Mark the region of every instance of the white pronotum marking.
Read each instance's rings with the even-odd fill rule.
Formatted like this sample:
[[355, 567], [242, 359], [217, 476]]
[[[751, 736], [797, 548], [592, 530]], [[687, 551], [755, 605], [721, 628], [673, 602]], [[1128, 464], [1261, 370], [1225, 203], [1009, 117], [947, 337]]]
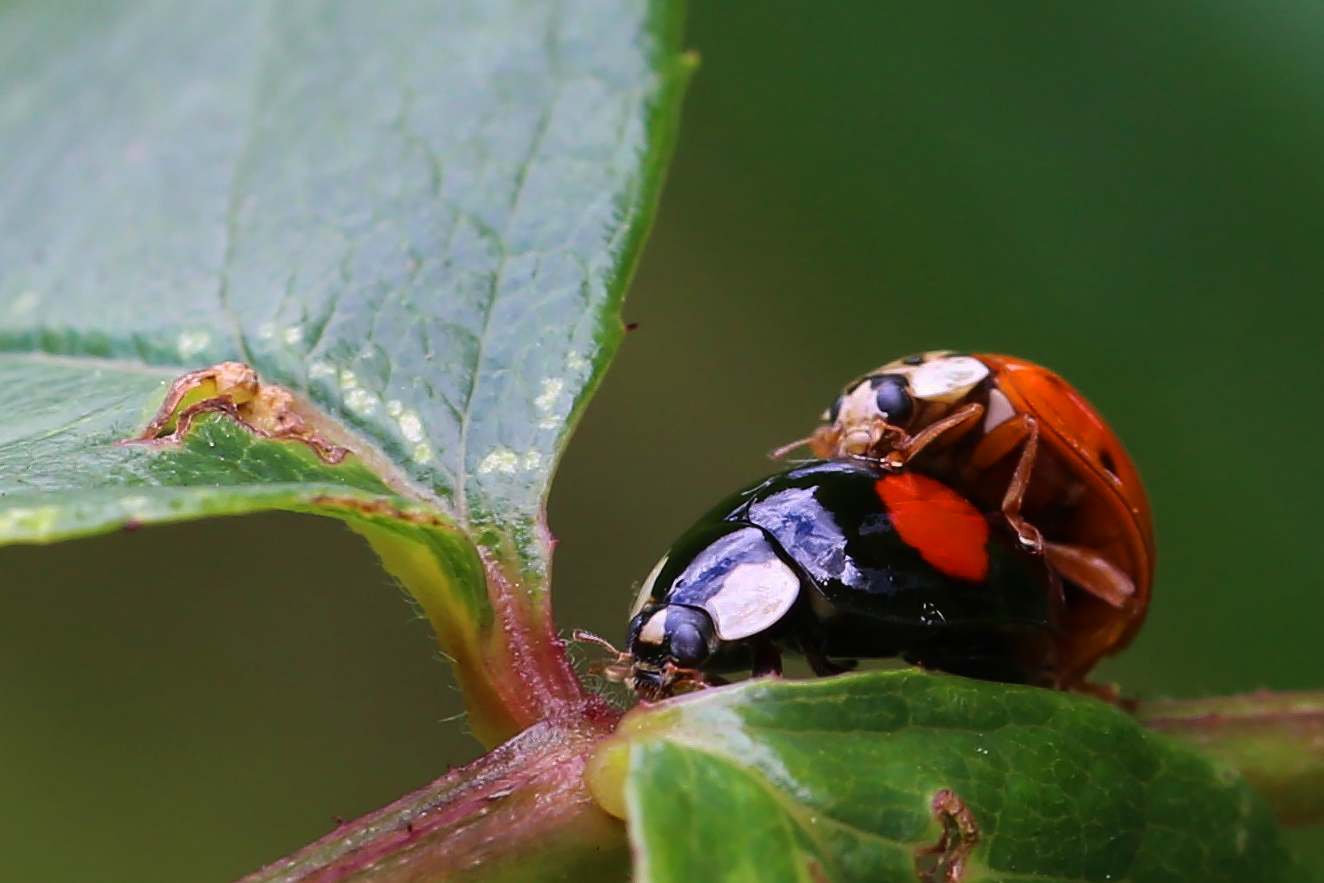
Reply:
[[988, 368], [977, 359], [967, 356], [946, 356], [917, 365], [909, 372], [911, 393], [917, 398], [929, 401], [956, 401], [969, 393], [972, 388], [988, 376]]
[[653, 613], [640, 629], [636, 640], [641, 643], [659, 646], [665, 643], [666, 637], [666, 621], [669, 608], [663, 607]]

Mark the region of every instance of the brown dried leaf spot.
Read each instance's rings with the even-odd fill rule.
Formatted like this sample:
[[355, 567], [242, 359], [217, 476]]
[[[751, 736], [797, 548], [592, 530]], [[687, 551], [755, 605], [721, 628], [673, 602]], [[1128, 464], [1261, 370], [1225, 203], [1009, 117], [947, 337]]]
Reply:
[[935, 845], [922, 847], [916, 850], [914, 860], [917, 878], [922, 883], [959, 883], [963, 879], [967, 860], [980, 839], [979, 828], [969, 808], [957, 794], [949, 789], [941, 789], [935, 794], [931, 805], [934, 818], [942, 825], [942, 833]]
[[172, 444], [180, 442], [199, 416], [211, 413], [223, 414], [253, 434], [264, 439], [297, 441], [306, 445], [328, 464], [339, 464], [350, 452], [348, 448], [333, 443], [315, 430], [311, 409], [283, 387], [261, 382], [253, 368], [242, 362], [227, 361], [179, 377], [172, 383], [158, 412], [138, 436], [126, 439], [122, 443]]

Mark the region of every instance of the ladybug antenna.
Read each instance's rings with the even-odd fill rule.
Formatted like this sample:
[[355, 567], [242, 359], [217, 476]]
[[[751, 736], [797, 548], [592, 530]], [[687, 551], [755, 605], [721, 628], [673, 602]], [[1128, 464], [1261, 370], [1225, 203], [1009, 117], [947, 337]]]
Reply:
[[590, 669], [594, 674], [600, 674], [610, 681], [617, 682], [625, 681], [630, 674], [633, 661], [631, 654], [619, 650], [607, 640], [587, 630], [575, 629], [572, 633], [573, 640], [598, 645], [614, 655], [615, 659], [609, 662], [602, 660], [597, 661], [591, 664]]
[[790, 452], [813, 441], [815, 435], [809, 435], [791, 442], [776, 449], [769, 453], [769, 459], [777, 460], [781, 459]]
[[607, 650], [611, 653], [618, 656], [623, 656], [628, 655], [621, 652], [612, 644], [605, 639], [592, 632], [581, 629], [574, 629], [572, 633], [572, 639], [576, 641], [590, 643], [597, 645]]

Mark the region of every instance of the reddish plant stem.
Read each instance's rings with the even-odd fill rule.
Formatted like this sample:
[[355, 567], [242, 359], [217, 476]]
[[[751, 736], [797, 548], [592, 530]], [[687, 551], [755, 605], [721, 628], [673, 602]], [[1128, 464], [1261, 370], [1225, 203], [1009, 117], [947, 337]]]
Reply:
[[1147, 727], [1184, 742], [1237, 768], [1266, 798], [1283, 824], [1298, 826], [1324, 823], [1324, 692], [1273, 693], [1261, 692], [1246, 695], [1193, 700], [1165, 700], [1143, 703], [1137, 710], [1137, 719]]
[[334, 883], [363, 875], [378, 883], [447, 879], [526, 880], [545, 874], [558, 879], [624, 879], [630, 863], [623, 825], [600, 809], [583, 786], [583, 767], [594, 746], [614, 725], [614, 719], [595, 722], [582, 718], [541, 721], [467, 766], [453, 770], [432, 784], [358, 820], [342, 825], [319, 840], [245, 878], [241, 883]]
[[565, 651], [565, 643], [556, 635], [548, 595], [534, 596], [489, 550], [480, 547], [479, 553], [487, 579], [487, 587], [499, 630], [493, 632], [489, 673], [494, 686], [518, 731], [544, 720], [579, 713], [595, 719], [610, 717], [614, 713], [598, 695], [587, 690], [576, 675]]

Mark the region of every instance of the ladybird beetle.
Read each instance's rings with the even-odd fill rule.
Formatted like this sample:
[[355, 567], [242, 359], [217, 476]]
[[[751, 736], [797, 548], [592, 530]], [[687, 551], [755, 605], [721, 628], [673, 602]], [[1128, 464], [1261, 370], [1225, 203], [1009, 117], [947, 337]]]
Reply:
[[1092, 405], [1060, 376], [1037, 364], [1006, 355], [936, 351], [909, 356], [889, 363], [847, 385], [807, 443], [817, 457], [872, 457], [892, 469], [907, 467], [946, 482], [989, 512], [1000, 512], [1024, 547], [1042, 555], [1064, 581], [1066, 593], [1058, 658], [1061, 686], [1101, 692], [1083, 680], [1099, 659], [1128, 645], [1143, 621], [1149, 601], [1155, 555], [1151, 512], [1140, 477], [1125, 449]]
[[781, 650], [801, 652], [818, 675], [846, 671], [857, 658], [899, 657], [925, 667], [984, 679], [1043, 684], [1055, 677], [1054, 637], [1059, 594], [1051, 569], [1000, 531], [991, 530], [988, 518], [961, 496], [932, 478], [859, 458], [814, 462], [771, 476], [730, 496], [694, 524], [659, 562], [643, 584], [631, 613], [626, 652], [608, 673], [630, 684], [640, 697], [651, 700], [715, 682], [709, 675], [745, 669], [761, 674], [780, 672]]

